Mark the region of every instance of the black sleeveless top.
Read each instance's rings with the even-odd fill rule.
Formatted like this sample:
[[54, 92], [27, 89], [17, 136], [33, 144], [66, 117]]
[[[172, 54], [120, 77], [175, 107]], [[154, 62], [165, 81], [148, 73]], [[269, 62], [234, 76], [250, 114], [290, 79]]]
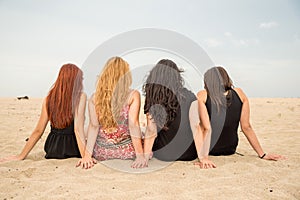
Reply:
[[230, 89], [228, 95], [231, 95], [231, 98], [227, 98], [227, 107], [219, 113], [212, 116], [212, 104], [211, 100], [209, 96], [207, 96], [206, 107], [207, 108], [211, 123], [212, 132], [210, 150], [210, 155], [230, 155], [235, 153], [238, 143], [238, 133], [237, 133], [240, 120], [241, 113], [242, 107], [242, 102], [237, 93], [232, 89]]
[[157, 134], [157, 136], [154, 142], [152, 150], [156, 158], [160, 160], [167, 161], [174, 161], [178, 160], [187, 161], [193, 160], [197, 158], [197, 153], [194, 142], [193, 137], [192, 131], [190, 127], [189, 116], [189, 111], [191, 103], [197, 99], [195, 95], [190, 91], [185, 88], [183, 90], [183, 95], [186, 97], [180, 102], [180, 106], [177, 111], [174, 121], [172, 121], [168, 127], [168, 130], [160, 130]]
[[48, 159], [63, 159], [72, 157], [76, 157], [80, 158], [81, 156], [79, 151], [77, 142], [74, 130], [74, 120], [68, 127], [61, 129], [53, 128], [51, 125], [51, 131], [48, 136], [45, 143], [44, 148], [44, 149], [46, 153], [45, 158]]

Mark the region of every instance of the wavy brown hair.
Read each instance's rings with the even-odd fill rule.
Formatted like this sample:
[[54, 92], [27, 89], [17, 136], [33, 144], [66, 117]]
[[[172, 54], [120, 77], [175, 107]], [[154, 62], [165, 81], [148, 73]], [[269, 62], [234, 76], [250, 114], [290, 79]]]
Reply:
[[82, 82], [83, 78], [83, 74], [81, 70], [76, 65], [72, 64], [66, 64], [61, 67], [57, 79], [48, 94], [46, 98], [46, 103], [47, 113], [52, 126], [60, 129], [64, 128], [70, 125], [74, 118], [74, 113], [78, 106], [83, 87]]
[[[214, 67], [206, 71], [204, 75], [204, 86], [207, 92], [207, 93], [211, 99], [213, 104], [217, 106], [217, 110], [221, 109], [220, 108], [220, 107], [228, 105], [227, 101], [228, 102], [230, 103], [231, 97], [232, 95], [230, 89], [233, 88], [233, 83], [225, 69], [223, 67], [217, 66], [219, 67]], [[223, 94], [228, 91], [228, 95], [226, 96]], [[229, 101], [226, 100], [230, 99], [229, 100]]]
[[170, 123], [175, 119], [177, 111], [180, 105], [180, 101], [184, 98], [182, 91], [184, 82], [181, 74], [183, 71], [178, 68], [176, 64], [172, 61], [167, 59], [163, 59], [158, 62], [150, 72], [143, 87], [143, 92], [145, 96], [144, 114], [150, 114], [153, 119], [158, 127], [167, 130]]
[[98, 78], [95, 95], [95, 107], [99, 122], [101, 126], [105, 129], [113, 128], [117, 127], [117, 119], [119, 119], [120, 113], [128, 97], [130, 89], [132, 82], [132, 78], [128, 63], [120, 57], [114, 57], [109, 59], [105, 65], [103, 70], [99, 78]]

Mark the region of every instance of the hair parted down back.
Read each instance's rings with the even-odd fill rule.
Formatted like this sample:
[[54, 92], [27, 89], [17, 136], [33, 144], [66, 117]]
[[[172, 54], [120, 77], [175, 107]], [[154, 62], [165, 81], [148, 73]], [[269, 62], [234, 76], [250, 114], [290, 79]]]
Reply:
[[83, 84], [82, 86], [83, 75], [82, 71], [76, 65], [72, 64], [64, 64], [61, 68], [57, 79], [48, 94], [46, 98], [46, 103], [47, 113], [52, 126], [60, 129], [65, 128], [71, 124], [74, 118], [74, 113], [76, 110], [79, 103], [80, 97], [82, 92]]
[[125, 104], [128, 97], [130, 91], [130, 87], [132, 83], [132, 78], [128, 63], [120, 57], [113, 57], [107, 61], [98, 79], [96, 88], [95, 97], [95, 107], [99, 123], [105, 129], [113, 128], [117, 127], [117, 121], [119, 118], [121, 110]]
[[[158, 62], [150, 72], [143, 87], [143, 91], [146, 98], [145, 97], [144, 114], [150, 114], [157, 126], [162, 129], [167, 130], [170, 123], [175, 119], [177, 111], [180, 106], [180, 102], [184, 97], [182, 93], [183, 84], [184, 84], [181, 74], [183, 71], [178, 68], [176, 64], [172, 61], [167, 59], [163, 59]], [[161, 106], [166, 110], [163, 110], [157, 107], [159, 109], [151, 109], [151, 107], [157, 105]]]
[[[204, 86], [209, 96], [212, 101], [213, 105], [215, 105], [218, 111], [222, 108], [226, 108], [226, 106], [230, 105], [231, 100], [232, 96], [230, 89], [233, 88], [233, 83], [225, 69], [223, 67], [217, 66], [219, 67], [213, 67], [206, 71], [204, 75]], [[228, 90], [228, 94], [226, 96], [224, 95]]]

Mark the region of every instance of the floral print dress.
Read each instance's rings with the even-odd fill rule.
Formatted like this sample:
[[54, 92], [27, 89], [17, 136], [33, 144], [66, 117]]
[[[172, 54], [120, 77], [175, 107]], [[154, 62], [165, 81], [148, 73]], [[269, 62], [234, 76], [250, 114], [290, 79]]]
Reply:
[[107, 132], [100, 127], [102, 126], [100, 126], [95, 145], [93, 151], [93, 156], [96, 160], [101, 161], [111, 159], [134, 159], [135, 157], [135, 153], [130, 134], [128, 121], [129, 105], [123, 107], [120, 117], [118, 121], [118, 126], [116, 130], [112, 132]]

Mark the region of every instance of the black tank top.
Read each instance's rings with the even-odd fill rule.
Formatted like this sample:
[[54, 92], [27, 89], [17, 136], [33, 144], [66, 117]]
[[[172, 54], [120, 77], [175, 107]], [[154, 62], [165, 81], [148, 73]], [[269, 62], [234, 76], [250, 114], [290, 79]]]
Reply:
[[157, 136], [154, 142], [152, 150], [153, 150], [154, 156], [160, 160], [167, 161], [176, 161], [174, 160], [188, 161], [193, 160], [197, 158], [197, 153], [194, 142], [192, 132], [189, 121], [189, 111], [191, 103], [197, 99], [195, 95], [190, 91], [184, 88], [182, 92], [185, 98], [180, 102], [180, 106], [177, 111], [175, 119], [170, 124], [168, 127], [168, 130], [160, 130], [157, 134]]
[[44, 149], [46, 153], [45, 158], [48, 159], [63, 159], [72, 157], [76, 157], [80, 158], [81, 157], [76, 138], [74, 130], [74, 121], [72, 121], [72, 122], [68, 127], [61, 129], [54, 128], [51, 124], [51, 131], [48, 136], [45, 143], [44, 148]]
[[210, 98], [211, 97], [207, 96], [206, 107], [207, 108], [211, 123], [212, 133], [210, 151], [210, 155], [230, 155], [235, 153], [238, 143], [238, 132], [237, 134], [241, 114], [242, 106], [242, 102], [237, 93], [232, 89], [228, 90], [228, 95], [231, 95], [231, 98], [227, 98], [227, 105], [226, 109], [223, 109], [223, 113], [218, 116], [213, 117], [215, 119], [212, 119], [212, 103]]

